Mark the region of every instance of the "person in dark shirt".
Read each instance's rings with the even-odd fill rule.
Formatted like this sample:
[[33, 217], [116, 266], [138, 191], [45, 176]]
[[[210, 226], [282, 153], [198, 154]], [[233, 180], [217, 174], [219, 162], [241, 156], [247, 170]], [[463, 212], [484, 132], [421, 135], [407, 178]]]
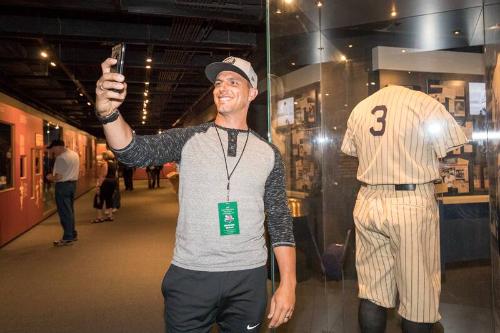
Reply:
[[97, 210], [97, 218], [92, 221], [92, 223], [97, 223], [114, 220], [113, 215], [113, 195], [116, 189], [117, 183], [117, 164], [114, 159], [114, 155], [111, 151], [102, 152], [102, 161], [100, 164], [98, 171], [98, 178], [96, 186], [96, 191], [97, 195], [94, 200], [94, 206]]

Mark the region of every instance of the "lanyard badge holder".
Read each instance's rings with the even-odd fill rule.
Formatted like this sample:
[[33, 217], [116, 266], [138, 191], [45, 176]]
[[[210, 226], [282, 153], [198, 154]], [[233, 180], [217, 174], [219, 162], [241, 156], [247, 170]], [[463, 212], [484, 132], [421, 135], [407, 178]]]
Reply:
[[240, 156], [233, 169], [230, 174], [229, 172], [226, 155], [217, 127], [215, 127], [221, 146], [223, 154], [226, 169], [227, 179], [227, 189], [226, 202], [218, 202], [218, 211], [220, 231], [221, 236], [231, 235], [235, 235], [240, 233], [239, 227], [238, 206], [237, 201], [230, 201], [230, 181], [231, 177], [236, 169], [242, 157], [248, 142], [249, 134], [249, 128], [247, 131], [247, 135], [245, 143]]

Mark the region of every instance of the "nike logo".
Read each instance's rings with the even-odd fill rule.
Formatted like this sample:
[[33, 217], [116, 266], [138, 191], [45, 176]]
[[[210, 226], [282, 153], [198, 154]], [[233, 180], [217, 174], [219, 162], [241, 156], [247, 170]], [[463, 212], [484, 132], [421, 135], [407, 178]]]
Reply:
[[253, 326], [247, 325], [246, 329], [249, 330], [251, 330], [259, 326], [261, 324], [259, 323]]

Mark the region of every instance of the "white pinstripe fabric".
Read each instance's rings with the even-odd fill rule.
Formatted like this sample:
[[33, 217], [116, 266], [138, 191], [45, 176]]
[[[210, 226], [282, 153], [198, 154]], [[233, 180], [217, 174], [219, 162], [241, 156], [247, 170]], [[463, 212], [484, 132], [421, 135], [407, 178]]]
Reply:
[[437, 322], [440, 318], [438, 310], [441, 285], [440, 280], [440, 251], [438, 207], [434, 195], [433, 184], [422, 184], [414, 191], [395, 191], [394, 186], [388, 185], [364, 186], [360, 190], [354, 211], [354, 219], [356, 227], [356, 266], [358, 275], [359, 293], [360, 298], [368, 299], [381, 306], [390, 308], [396, 306], [396, 299], [399, 294], [399, 312], [402, 317], [415, 322]]
[[[417, 322], [435, 322], [439, 320], [440, 268], [439, 215], [432, 182], [439, 178], [439, 158], [446, 156], [447, 152], [467, 142], [463, 131], [443, 105], [426, 94], [397, 86], [390, 86], [380, 90], [359, 103], [351, 113], [342, 147], [342, 152], [359, 158], [357, 178], [368, 186], [361, 187], [354, 211], [354, 219], [357, 231], [356, 265], [358, 274], [359, 296], [385, 307], [394, 307], [399, 295], [399, 313], [406, 319]], [[395, 191], [394, 184], [418, 184], [415, 191]]]
[[[444, 157], [448, 151], [467, 142], [467, 138], [460, 127], [442, 104], [425, 94], [420, 92], [397, 86], [390, 86], [380, 90], [359, 103], [354, 109], [349, 117], [347, 130], [342, 145], [342, 151], [349, 155], [358, 157], [359, 163], [357, 178], [361, 181], [368, 184], [418, 184], [431, 182], [439, 178], [439, 166], [438, 157]], [[376, 107], [384, 105], [387, 109], [384, 132], [382, 135], [375, 136], [370, 133], [370, 129], [382, 130], [382, 123], [376, 119], [382, 116], [382, 111], [371, 113]]]

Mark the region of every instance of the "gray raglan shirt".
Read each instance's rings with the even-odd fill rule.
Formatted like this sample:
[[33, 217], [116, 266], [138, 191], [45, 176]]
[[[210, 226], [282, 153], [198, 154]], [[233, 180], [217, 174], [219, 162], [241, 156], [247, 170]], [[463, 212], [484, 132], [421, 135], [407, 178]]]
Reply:
[[288, 207], [285, 186], [284, 166], [279, 150], [250, 130], [247, 144], [242, 157], [231, 178], [230, 185], [230, 201], [237, 201], [240, 234], [220, 236], [218, 209], [218, 203], [226, 201], [227, 189], [227, 175], [221, 143], [224, 148], [229, 172], [232, 171], [242, 152], [247, 136], [247, 131], [223, 128], [212, 123], [207, 123], [195, 127], [171, 129], [161, 134], [148, 136], [135, 136], [128, 146], [115, 152], [119, 160], [125, 164], [133, 166], [161, 165], [167, 162], [176, 161], [180, 168], [179, 199], [180, 209], [178, 219], [173, 264], [186, 269], [205, 271], [226, 271], [256, 268], [266, 264], [267, 256], [264, 234], [264, 221], [267, 216], [269, 234], [272, 246], [295, 246], [292, 221]]

